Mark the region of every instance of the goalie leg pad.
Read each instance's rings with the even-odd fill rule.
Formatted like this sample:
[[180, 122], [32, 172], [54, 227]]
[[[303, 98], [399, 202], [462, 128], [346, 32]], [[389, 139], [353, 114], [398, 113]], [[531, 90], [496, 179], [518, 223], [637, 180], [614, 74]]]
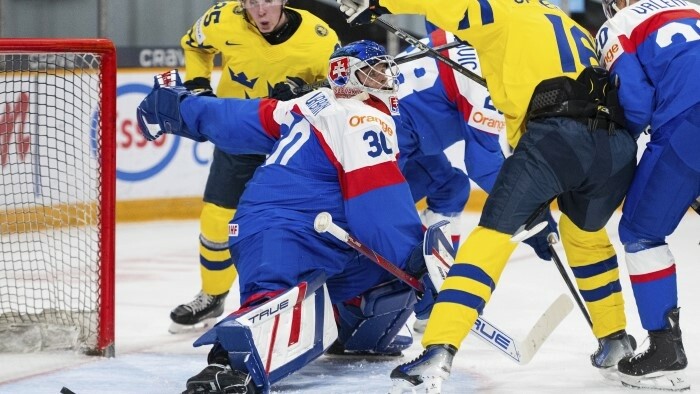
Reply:
[[251, 375], [257, 387], [266, 392], [272, 383], [278, 381], [309, 363], [321, 355], [337, 338], [337, 328], [323, 273], [315, 275], [307, 280], [257, 305], [245, 307], [227, 317], [194, 342], [194, 346], [212, 344], [228, 353], [228, 361], [232, 369], [242, 371]]
[[400, 281], [392, 281], [365, 292], [358, 303], [340, 303], [336, 305], [339, 316], [339, 340], [347, 352], [366, 352], [378, 354], [394, 354], [408, 348], [412, 343], [412, 337], [398, 335], [413, 311], [412, 307], [416, 301], [415, 292]]

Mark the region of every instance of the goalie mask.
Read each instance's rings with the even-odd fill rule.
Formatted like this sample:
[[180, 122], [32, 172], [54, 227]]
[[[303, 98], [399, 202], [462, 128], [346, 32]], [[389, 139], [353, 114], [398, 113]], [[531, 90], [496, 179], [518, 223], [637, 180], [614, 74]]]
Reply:
[[396, 94], [398, 90], [398, 81], [399, 69], [392, 56], [387, 55], [384, 47], [372, 41], [364, 40], [348, 44], [334, 51], [330, 58], [329, 65], [328, 80], [335, 95], [340, 98], [356, 98], [364, 101], [371, 96], [383, 102], [392, 115], [398, 113], [398, 98]]

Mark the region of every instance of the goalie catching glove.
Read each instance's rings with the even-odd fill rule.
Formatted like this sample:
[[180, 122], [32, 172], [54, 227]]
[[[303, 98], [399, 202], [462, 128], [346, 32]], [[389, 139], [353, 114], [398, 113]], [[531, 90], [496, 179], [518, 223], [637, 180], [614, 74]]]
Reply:
[[180, 112], [180, 103], [186, 98], [195, 94], [184, 87], [176, 69], [154, 77], [154, 88], [143, 100], [137, 108], [137, 119], [141, 134], [149, 141], [153, 141], [163, 134], [172, 134], [182, 136], [200, 142], [207, 141], [206, 137], [195, 131], [190, 130], [182, 118]]

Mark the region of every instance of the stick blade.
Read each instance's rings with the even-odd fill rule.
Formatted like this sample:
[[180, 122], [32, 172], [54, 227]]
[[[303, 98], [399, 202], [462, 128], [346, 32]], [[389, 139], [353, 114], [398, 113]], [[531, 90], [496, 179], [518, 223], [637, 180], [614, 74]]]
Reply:
[[520, 357], [519, 364], [524, 365], [529, 363], [542, 345], [556, 328], [573, 309], [573, 303], [569, 297], [564, 294], [560, 294], [559, 296], [540, 317], [527, 336], [519, 345]]

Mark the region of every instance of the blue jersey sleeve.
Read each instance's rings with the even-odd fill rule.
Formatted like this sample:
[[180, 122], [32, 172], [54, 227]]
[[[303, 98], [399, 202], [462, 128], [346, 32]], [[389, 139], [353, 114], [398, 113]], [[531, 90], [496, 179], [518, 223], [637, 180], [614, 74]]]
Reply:
[[233, 154], [269, 154], [279, 137], [279, 127], [273, 119], [273, 114], [277, 101], [268, 99], [245, 99], [205, 97], [192, 96], [186, 99], [180, 104], [181, 114], [185, 122], [190, 129], [196, 130], [205, 136], [222, 151]]
[[624, 110], [628, 129], [636, 139], [651, 122], [652, 113], [656, 106], [654, 97], [655, 89], [650, 83], [640, 64], [634, 55], [623, 54], [611, 67], [611, 77], [614, 83], [619, 85], [618, 90], [619, 98]]

